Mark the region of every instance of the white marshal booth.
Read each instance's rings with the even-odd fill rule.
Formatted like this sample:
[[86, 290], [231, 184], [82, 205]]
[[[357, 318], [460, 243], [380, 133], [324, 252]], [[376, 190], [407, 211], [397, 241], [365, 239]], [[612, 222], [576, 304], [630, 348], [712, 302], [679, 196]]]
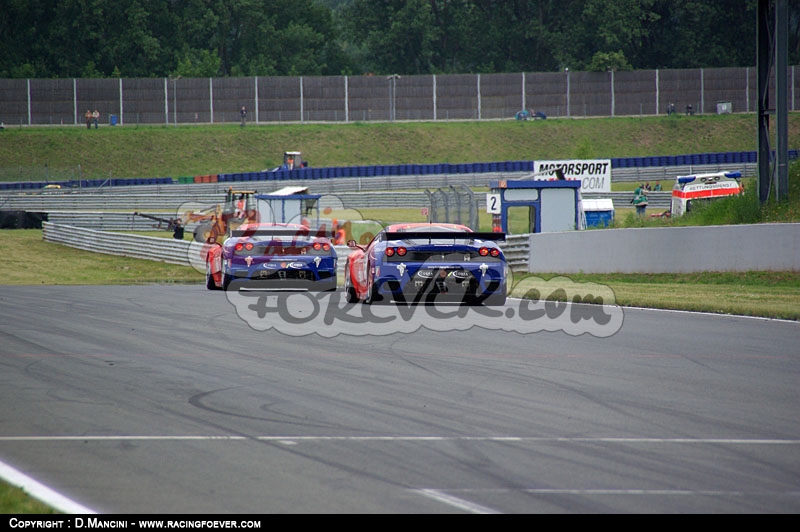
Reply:
[[573, 160], [541, 160], [533, 161], [534, 172], [522, 178], [511, 180], [501, 180], [490, 183], [491, 191], [487, 196], [487, 210], [492, 216], [492, 230], [509, 234], [540, 233], [581, 230], [590, 227], [608, 226], [614, 218], [613, 200], [608, 199], [582, 199], [582, 193], [602, 194], [611, 192], [611, 159], [577, 159]]
[[284, 223], [303, 224], [315, 228], [320, 224], [318, 199], [322, 196], [318, 194], [309, 194], [308, 187], [290, 186], [265, 194], [256, 194], [255, 198], [261, 222], [266, 223]]
[[490, 183], [491, 192], [487, 194], [487, 212], [492, 214], [492, 231], [516, 234], [571, 231], [585, 228], [585, 221], [581, 207], [581, 180], [548, 180], [522, 179], [494, 181]]

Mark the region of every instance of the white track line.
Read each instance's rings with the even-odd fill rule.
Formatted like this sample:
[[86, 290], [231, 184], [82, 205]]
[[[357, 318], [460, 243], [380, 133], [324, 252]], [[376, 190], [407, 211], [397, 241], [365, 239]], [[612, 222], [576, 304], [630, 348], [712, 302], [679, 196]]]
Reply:
[[800, 445], [800, 439], [752, 439], [730, 438], [672, 438], [572, 437], [534, 437], [512, 436], [395, 436], [388, 435], [380, 436], [293, 436], [289, 435], [273, 436], [205, 435], [85, 435], [83, 436], [0, 436], [0, 442], [24, 442], [111, 441], [245, 441], [252, 440], [291, 443], [307, 441], [345, 441], [349, 442], [372, 441], [397, 442], [426, 442], [477, 441], [539, 443], [602, 443], [639, 444], [713, 444], [736, 445]]
[[97, 512], [77, 503], [48, 487], [33, 479], [16, 469], [0, 461], [0, 478], [12, 485], [21, 489], [34, 498], [41, 501], [56, 510], [68, 514], [96, 514]]
[[[442, 436], [258, 436], [251, 437], [236, 435], [134, 435], [99, 436], [85, 435], [81, 436], [0, 436], [0, 442], [17, 442], [130, 441], [262, 441], [293, 445], [302, 442], [464, 442], [473, 441], [533, 443], [538, 444], [571, 443], [656, 444], [767, 445], [800, 445], [800, 439], [749, 439], [727, 438], [639, 438], [539, 437], [499, 436], [450, 437]], [[0, 461], [0, 478], [21, 489], [59, 511], [71, 514], [92, 514], [96, 512], [73, 501]], [[741, 492], [694, 491], [690, 490], [594, 489], [523, 489], [517, 491], [539, 494], [620, 495], [741, 495]], [[414, 489], [413, 492], [468, 512], [483, 514], [500, 513], [495, 510], [449, 494], [439, 489]], [[467, 493], [497, 490], [461, 490], [456, 491]], [[788, 492], [794, 496], [800, 492]]]
[[427, 497], [471, 513], [480, 514], [498, 514], [499, 512], [490, 508], [476, 504], [454, 496], [445, 493], [439, 490], [429, 489], [418, 489], [413, 491]]

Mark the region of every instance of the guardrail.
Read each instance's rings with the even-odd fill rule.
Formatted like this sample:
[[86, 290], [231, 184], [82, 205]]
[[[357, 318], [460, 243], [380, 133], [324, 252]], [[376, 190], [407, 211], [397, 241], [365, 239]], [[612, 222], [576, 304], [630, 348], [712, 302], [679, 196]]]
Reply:
[[[100, 192], [90, 189], [78, 189], [52, 193], [30, 192], [26, 193], [13, 192], [0, 199], [3, 209], [34, 212], [75, 211], [110, 211], [175, 212], [188, 202], [211, 205], [219, 203], [229, 188], [255, 190], [262, 193], [271, 193], [279, 187], [267, 182], [247, 186], [243, 184], [219, 183], [209, 184], [111, 188]], [[408, 192], [412, 190], [433, 189], [452, 186], [488, 187], [491, 180], [520, 177], [515, 175], [482, 174], [465, 176], [448, 175], [435, 177], [427, 176], [408, 176], [393, 178], [359, 178], [315, 182], [311, 188], [312, 193], [334, 195], [346, 200], [346, 208], [368, 207], [363, 203], [368, 200], [374, 207], [416, 207], [429, 206], [426, 195], [422, 192]], [[309, 186], [308, 182], [296, 181], [281, 182], [279, 186]]]
[[[47, 220], [56, 224], [110, 231], [140, 231], [167, 230], [167, 224], [132, 214], [135, 211], [161, 218], [176, 217], [181, 211], [180, 207], [186, 203], [177, 200], [166, 210], [164, 202], [156, 200], [144, 209], [140, 208], [143, 203], [135, 205], [126, 204], [124, 198], [117, 198], [106, 205], [107, 210], [93, 210], [31, 209], [17, 209], [32, 212], [48, 212]], [[383, 208], [417, 208], [430, 207], [430, 199], [423, 193], [404, 192], [403, 194], [391, 193], [343, 193], [321, 197], [320, 202], [320, 209], [323, 213], [326, 207], [341, 208], [351, 210]], [[583, 195], [585, 199], [604, 198], [612, 199], [616, 208], [630, 207], [631, 192], [613, 192], [611, 193], [592, 193]], [[650, 192], [648, 209], [655, 211], [670, 210], [671, 192]], [[475, 194], [476, 209], [485, 210], [486, 202], [484, 195]], [[208, 204], [218, 203], [220, 196], [215, 196], [213, 200], [209, 196], [204, 202]], [[189, 232], [193, 231], [196, 224], [190, 223], [184, 228]], [[87, 203], [93, 207], [97, 207], [94, 200]], [[204, 201], [195, 200], [198, 205]]]
[[[157, 261], [192, 267], [201, 272], [205, 271], [205, 255], [207, 248], [205, 244], [197, 242], [104, 231], [45, 222], [43, 222], [43, 239], [48, 242], [57, 243], [92, 252]], [[344, 258], [351, 252], [347, 246], [334, 246], [340, 258], [338, 265], [339, 273], [344, 273]]]
[[507, 235], [505, 242], [499, 243], [510, 269], [514, 272], [522, 272], [527, 271], [529, 257], [530, 241], [530, 235], [526, 234], [520, 235]]
[[99, 253], [158, 261], [175, 264], [204, 268], [203, 253], [204, 245], [200, 243], [176, 239], [152, 237], [130, 234], [102, 231], [59, 224], [43, 222], [43, 237], [45, 241], [57, 243], [84, 250]]
[[[219, 204], [228, 187], [213, 184], [214, 190], [188, 190], [184, 192], [166, 192], [155, 190], [145, 193], [112, 193], [98, 194], [83, 192], [56, 194], [11, 194], [0, 201], [3, 210], [55, 213], [102, 213], [107, 216], [137, 212], [154, 213], [168, 213], [172, 217], [187, 210]], [[320, 201], [320, 209], [342, 207], [347, 209], [372, 208], [415, 208], [430, 207], [430, 200], [424, 192], [414, 192], [409, 190], [384, 192], [372, 191], [350, 191], [345, 187], [315, 187], [314, 193], [323, 195]], [[583, 196], [587, 198], [611, 198], [619, 208], [630, 201], [631, 192], [610, 192], [606, 193], [588, 193]], [[648, 193], [652, 207], [668, 208], [671, 191]], [[427, 189], [447, 188], [447, 184], [440, 182], [436, 184], [418, 182], [417, 186]], [[476, 194], [477, 208], [485, 208], [485, 195]], [[467, 186], [487, 187], [489, 183], [473, 182]]]
[[[635, 229], [608, 231], [571, 231], [556, 233], [509, 235], [501, 245], [510, 267], [515, 272], [612, 273], [684, 273], [708, 271], [798, 271], [800, 264], [797, 250], [800, 246], [800, 224], [755, 224], [753, 225]], [[101, 231], [44, 222], [44, 240], [89, 251], [191, 266], [201, 272], [205, 270], [204, 245], [196, 242]], [[337, 246], [339, 274], [343, 273], [349, 249], [345, 246]], [[741, 242], [739, 246], [730, 247], [729, 242]]]
[[[196, 242], [105, 231], [48, 222], [43, 222], [43, 239], [48, 242], [57, 243], [92, 252], [164, 262], [193, 267], [199, 271], [205, 271], [205, 244]], [[507, 237], [506, 242], [500, 244], [512, 271], [526, 271], [529, 254], [529, 235], [514, 235]], [[339, 257], [338, 273], [343, 274], [347, 255], [351, 252], [347, 246], [334, 246]]]

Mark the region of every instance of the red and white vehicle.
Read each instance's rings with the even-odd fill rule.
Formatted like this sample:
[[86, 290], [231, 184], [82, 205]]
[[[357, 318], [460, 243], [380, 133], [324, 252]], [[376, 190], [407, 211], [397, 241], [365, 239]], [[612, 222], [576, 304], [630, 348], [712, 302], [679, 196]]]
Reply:
[[337, 252], [324, 231], [311, 231], [308, 227], [298, 224], [253, 223], [241, 225], [231, 232], [222, 245], [213, 243], [206, 253], [206, 285], [209, 290], [228, 289], [232, 282], [257, 288], [320, 291], [336, 290], [337, 283]]
[[505, 304], [510, 273], [505, 257], [497, 242], [505, 240], [505, 234], [474, 232], [466, 226], [455, 224], [401, 223], [388, 226], [374, 237], [366, 246], [357, 245], [354, 240], [347, 244], [353, 250], [348, 257], [345, 269], [345, 291], [348, 302], [362, 301], [367, 304], [379, 302], [427, 303], [441, 301], [454, 301], [469, 304], [482, 304], [488, 306], [500, 306]]
[[671, 216], [681, 216], [687, 212], [691, 211], [693, 202], [711, 200], [724, 197], [735, 196], [744, 191], [740, 180], [741, 172], [734, 172], [721, 172], [700, 174], [677, 177], [672, 191]]

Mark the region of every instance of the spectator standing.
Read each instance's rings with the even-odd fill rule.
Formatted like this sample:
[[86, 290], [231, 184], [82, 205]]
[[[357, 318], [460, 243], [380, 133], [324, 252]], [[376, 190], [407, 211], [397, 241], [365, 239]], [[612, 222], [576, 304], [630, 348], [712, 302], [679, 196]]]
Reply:
[[660, 182], [657, 181], [654, 188], [654, 191], [662, 191], [662, 186], [661, 188]]
[[92, 114], [91, 110], [87, 109], [84, 116], [87, 129], [91, 129]]
[[634, 196], [631, 202], [636, 208], [636, 212], [638, 217], [644, 217], [646, 209], [648, 203], [647, 198], [646, 191], [643, 185], [639, 185], [634, 192]]
[[99, 126], [99, 120], [100, 114], [99, 112], [96, 108], [92, 114], [92, 120], [96, 130]]
[[247, 111], [245, 106], [242, 106], [240, 110], [241, 123], [241, 127], [244, 127], [246, 122]]

